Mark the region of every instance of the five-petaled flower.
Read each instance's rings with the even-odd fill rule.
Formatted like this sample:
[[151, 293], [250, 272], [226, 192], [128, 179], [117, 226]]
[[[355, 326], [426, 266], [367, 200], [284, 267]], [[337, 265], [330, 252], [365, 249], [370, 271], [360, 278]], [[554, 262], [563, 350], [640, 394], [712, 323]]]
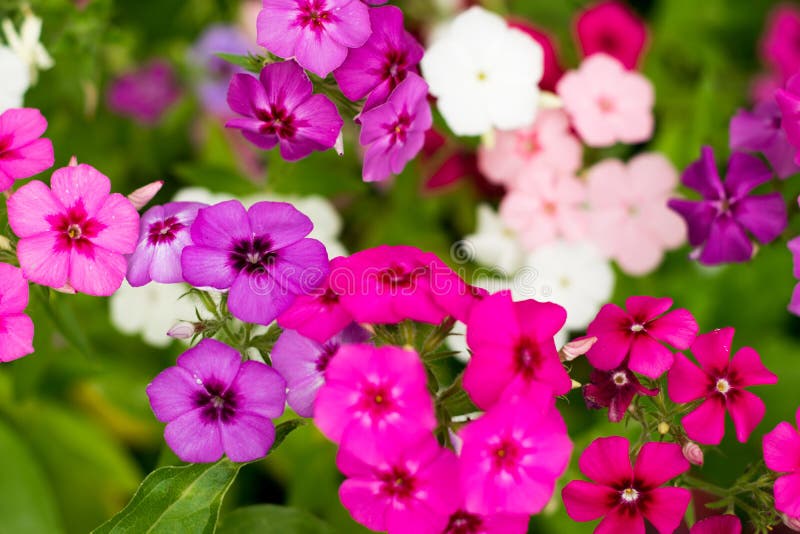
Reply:
[[47, 127], [47, 122], [38, 109], [23, 108], [21, 109], [9, 109], [0, 115], [0, 191], [4, 191], [11, 187], [15, 180], [31, 177], [51, 167], [54, 162], [54, 155], [52, 142], [48, 139], [41, 137]]

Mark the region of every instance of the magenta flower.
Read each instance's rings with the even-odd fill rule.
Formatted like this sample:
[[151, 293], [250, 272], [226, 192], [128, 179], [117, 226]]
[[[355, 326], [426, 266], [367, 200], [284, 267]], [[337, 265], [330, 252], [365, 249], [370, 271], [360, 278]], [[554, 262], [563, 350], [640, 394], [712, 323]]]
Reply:
[[368, 332], [356, 324], [352, 324], [341, 332], [323, 343], [308, 338], [293, 330], [285, 330], [278, 339], [270, 355], [273, 366], [287, 382], [287, 400], [290, 407], [299, 415], [305, 417], [313, 417], [313, 407], [319, 388], [323, 385], [327, 367], [342, 345], [367, 342], [370, 336]]
[[405, 167], [422, 149], [425, 141], [425, 133], [432, 125], [432, 114], [427, 100], [428, 84], [419, 76], [410, 72], [406, 77], [389, 96], [387, 102], [362, 113], [360, 119], [362, 127], [359, 139], [360, 144], [366, 148], [363, 171], [363, 179], [368, 182], [385, 180], [393, 174], [399, 174]]
[[624, 366], [610, 371], [594, 370], [590, 377], [590, 382], [583, 387], [584, 400], [590, 409], [608, 408], [608, 419], [612, 422], [621, 422], [627, 410], [636, 395], [656, 396], [660, 390], [645, 388], [631, 371]]
[[642, 447], [632, 468], [629, 453], [629, 442], [625, 437], [596, 438], [584, 451], [579, 461], [579, 466], [582, 473], [595, 483], [579, 480], [572, 481], [561, 491], [567, 514], [574, 520], [580, 522], [592, 521], [604, 517], [594, 531], [598, 533], [612, 533], [645, 534], [645, 518], [662, 534], [674, 532], [680, 524], [691, 498], [690, 490], [674, 487], [661, 487], [668, 481], [689, 470], [690, 464], [683, 456], [679, 444], [650, 442]]
[[789, 143], [795, 151], [794, 158], [794, 163], [800, 166], [800, 75], [795, 75], [788, 80], [785, 88], [780, 88], [775, 91], [775, 99], [780, 109], [781, 115], [781, 126]]
[[695, 523], [690, 530], [690, 534], [741, 534], [742, 530], [741, 522], [737, 516], [726, 514], [722, 515], [711, 516]]
[[[793, 263], [793, 274], [794, 278], [800, 280], [800, 236], [798, 236], [788, 241], [787, 246], [792, 255]], [[800, 283], [795, 285], [788, 308], [789, 311], [796, 315], [800, 315]]]
[[584, 56], [588, 56], [598, 53], [604, 53], [619, 60], [628, 69], [635, 69], [647, 42], [647, 29], [643, 21], [622, 3], [615, 0], [608, 0], [596, 3], [581, 13], [577, 19], [575, 28], [578, 40]]
[[743, 388], [756, 385], [776, 384], [778, 378], [765, 367], [756, 351], [749, 347], [742, 348], [730, 359], [731, 346], [734, 334], [734, 328], [723, 328], [698, 336], [692, 345], [691, 350], [700, 365], [700, 369], [681, 354], [676, 354], [674, 364], [668, 373], [668, 391], [670, 399], [677, 403], [688, 403], [702, 398], [704, 402], [683, 418], [682, 423], [689, 438], [703, 444], [716, 445], [720, 443], [724, 434], [725, 412], [729, 412], [733, 420], [738, 440], [744, 444], [765, 414], [764, 401]]
[[15, 180], [31, 177], [53, 166], [54, 158], [52, 142], [48, 139], [41, 137], [47, 127], [47, 121], [37, 109], [24, 108], [20, 109], [10, 109], [0, 114], [0, 192], [7, 190], [12, 186]]
[[530, 516], [522, 514], [478, 514], [459, 509], [451, 515], [445, 528], [440, 534], [524, 534], [528, 532]]
[[306, 294], [317, 287], [328, 271], [327, 253], [323, 244], [316, 240], [304, 237], [314, 228], [310, 219], [286, 202], [258, 202], [246, 210], [238, 200], [230, 200], [200, 210], [191, 228], [192, 244], [183, 249], [181, 263], [184, 279], [193, 286], [229, 289], [228, 306], [231, 313], [242, 321], [268, 325], [291, 305], [297, 295]]
[[634, 296], [628, 298], [625, 303], [627, 311], [614, 304], [605, 304], [587, 329], [587, 335], [597, 337], [597, 341], [587, 353], [587, 358], [596, 369], [611, 370], [620, 367], [627, 358], [629, 370], [656, 379], [671, 367], [673, 360], [673, 354], [662, 342], [682, 350], [687, 349], [694, 340], [698, 330], [697, 323], [689, 311], [685, 309], [678, 309], [667, 312], [673, 303], [672, 299], [646, 296]]
[[19, 268], [0, 262], [0, 362], [7, 362], [18, 359], [34, 352], [33, 343], [34, 326], [30, 317], [23, 313], [28, 304], [29, 294], [28, 284]]
[[340, 487], [339, 495], [343, 505], [357, 521], [371, 530], [396, 534], [440, 534], [446, 526], [450, 515], [458, 505], [458, 493], [453, 491], [452, 484], [458, 478], [459, 465], [455, 455], [448, 449], [440, 447], [432, 435], [427, 435], [418, 440], [399, 439], [380, 442], [376, 456], [366, 456], [355, 450], [340, 449], [337, 459], [337, 465], [347, 478]]
[[795, 6], [787, 4], [777, 6], [770, 14], [764, 38], [761, 44], [761, 52], [764, 59], [778, 71], [785, 81], [800, 69], [800, 18], [800, 10]]
[[473, 307], [467, 325], [467, 342], [473, 353], [464, 373], [463, 384], [466, 391], [479, 408], [488, 409], [498, 401], [506, 388], [516, 381], [526, 386], [533, 384], [537, 387], [545, 387], [557, 395], [566, 394], [571, 388], [571, 380], [560, 361], [553, 336], [563, 327], [566, 319], [566, 310], [556, 304], [539, 302], [532, 299], [514, 303], [509, 293], [496, 293], [485, 298]]
[[[776, 480], [774, 488], [775, 505], [777, 510], [793, 518], [800, 517], [800, 432], [788, 422], [781, 422], [770, 432], [763, 437], [763, 452], [766, 465], [770, 470], [785, 474]], [[800, 408], [796, 414], [796, 423], [800, 429]]]
[[699, 159], [691, 164], [684, 172], [681, 179], [684, 185], [700, 193], [704, 199], [697, 201], [672, 198], [667, 204], [685, 219], [688, 225], [689, 241], [692, 246], [702, 247], [699, 257], [701, 264], [712, 265], [727, 262], [746, 262], [752, 257], [753, 249], [748, 233], [753, 235], [760, 243], [769, 243], [778, 237], [787, 225], [786, 208], [781, 194], [777, 192], [761, 195], [751, 195], [752, 190], [771, 179], [771, 171], [755, 156], [738, 152], [731, 155], [725, 182], [721, 181], [716, 166], [712, 147], [704, 146]]
[[257, 19], [258, 43], [274, 54], [283, 58], [295, 58], [300, 65], [323, 78], [345, 61], [349, 48], [358, 48], [365, 44], [371, 34], [369, 13], [368, 7], [358, 0], [263, 0], [262, 7]]
[[344, 95], [351, 100], [357, 101], [369, 95], [364, 107], [367, 110], [385, 102], [390, 94], [406, 77], [409, 72], [418, 73], [417, 66], [425, 51], [415, 38], [404, 29], [402, 11], [393, 5], [368, 10], [373, 33], [362, 47], [351, 50], [343, 64], [334, 72], [334, 76]]
[[233, 111], [245, 117], [228, 120], [226, 127], [240, 129], [245, 138], [258, 147], [267, 150], [279, 145], [281, 156], [288, 161], [300, 160], [316, 150], [323, 151], [334, 146], [343, 124], [335, 105], [324, 95], [312, 94], [312, 84], [305, 72], [293, 61], [265, 65], [258, 79], [248, 74], [235, 74], [228, 91], [228, 104]]
[[154, 206], [141, 217], [139, 240], [136, 250], [128, 259], [127, 278], [132, 287], [142, 286], [152, 281], [163, 283], [179, 283], [184, 281], [181, 266], [181, 255], [184, 248], [192, 244], [190, 229], [197, 215], [198, 210], [208, 206], [204, 204], [191, 202], [175, 202], [160, 206]]
[[225, 453], [233, 462], [248, 462], [265, 456], [274, 442], [275, 430], [272, 420], [283, 414], [285, 402], [285, 382], [275, 370], [260, 362], [248, 361], [242, 363], [240, 354], [234, 349], [214, 339], [204, 339], [197, 346], [186, 351], [177, 359], [177, 366], [168, 368], [153, 379], [146, 389], [154, 413], [159, 421], [167, 423], [164, 435], [166, 442], [181, 460], [187, 462], [215, 462]]
[[25, 277], [32, 282], [58, 289], [68, 284], [77, 291], [96, 296], [109, 296], [119, 288], [125, 276], [127, 265], [124, 255], [134, 252], [138, 235], [139, 215], [129, 200], [117, 193], [110, 194], [111, 183], [108, 178], [89, 165], [83, 164], [56, 170], [51, 177], [51, 189], [39, 181], [32, 181], [15, 192], [8, 201], [8, 217], [11, 228], [20, 239], [16, 250]]
[[172, 66], [164, 60], [156, 60], [133, 71], [125, 74], [117, 78], [107, 90], [107, 102], [110, 109], [121, 115], [130, 117], [145, 125], [154, 125], [159, 121], [166, 110], [177, 101], [181, 93]]
[[521, 395], [508, 395], [478, 419], [462, 429], [459, 434], [463, 441], [461, 453], [461, 485], [467, 509], [480, 514], [532, 514], [540, 512], [551, 499], [556, 480], [565, 472], [573, 448], [563, 419], [555, 407], [555, 399], [545, 390], [537, 390]]
[[782, 122], [781, 111], [774, 99], [761, 102], [754, 107], [753, 111], [739, 110], [730, 122], [730, 139], [729, 144], [731, 149], [759, 152], [765, 156], [779, 178], [786, 178], [800, 172], [800, 168], [794, 161], [795, 149], [789, 142], [785, 132], [781, 126]]

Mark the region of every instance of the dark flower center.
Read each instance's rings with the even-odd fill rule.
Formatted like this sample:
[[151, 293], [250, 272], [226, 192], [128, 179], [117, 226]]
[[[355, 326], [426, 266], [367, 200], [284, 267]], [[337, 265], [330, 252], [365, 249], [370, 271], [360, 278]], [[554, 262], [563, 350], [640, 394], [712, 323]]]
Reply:
[[0, 137], [0, 159], [3, 159], [8, 154], [4, 154], [11, 145], [13, 141], [13, 137], [11, 135], [8, 135]]
[[369, 384], [362, 390], [362, 408], [371, 414], [381, 416], [395, 409], [393, 399], [389, 390], [385, 385], [379, 384]]
[[256, 236], [248, 240], [243, 240], [239, 241], [234, 244], [229, 256], [230, 263], [233, 268], [240, 272], [244, 272], [248, 274], [263, 273], [271, 267], [277, 256], [277, 252], [271, 251], [272, 243], [268, 237], [262, 236]]
[[340, 299], [339, 295], [331, 288], [329, 286], [325, 291], [320, 297], [320, 301], [323, 305], [328, 306], [332, 306], [339, 303]]
[[324, 29], [325, 24], [332, 21], [332, 13], [326, 9], [326, 0], [305, 0], [300, 7], [297, 19], [298, 24], [305, 28], [309, 26], [315, 31], [320, 31]]
[[615, 35], [611, 33], [601, 33], [598, 38], [598, 43], [601, 50], [611, 52], [613, 56], [615, 54], [612, 53], [617, 51], [619, 47], [619, 42]]
[[393, 89], [406, 78], [409, 67], [407, 55], [405, 51], [391, 49], [385, 56], [383, 67], [382, 78], [390, 81], [390, 88]]
[[389, 126], [389, 132], [391, 136], [391, 142], [393, 145], [399, 143], [406, 143], [408, 132], [412, 122], [411, 118], [405, 111], [398, 116], [396, 121]]
[[83, 255], [93, 257], [94, 253], [91, 239], [96, 237], [106, 226], [95, 219], [89, 217], [82, 201], [79, 201], [65, 213], [46, 216], [46, 219], [53, 231], [57, 233], [56, 248], [57, 253], [74, 249]]
[[148, 232], [148, 243], [152, 245], [164, 244], [168, 244], [175, 240], [178, 232], [187, 227], [176, 218], [176, 217], [172, 216], [163, 220], [159, 220], [150, 225]]
[[202, 410], [202, 416], [206, 421], [211, 422], [219, 421], [223, 423], [226, 423], [233, 419], [236, 413], [237, 403], [237, 396], [231, 389], [225, 390], [221, 384], [214, 382], [208, 384], [204, 384], [204, 391], [198, 392], [195, 401], [195, 405]]
[[410, 288], [414, 286], [417, 278], [428, 272], [426, 266], [419, 266], [397, 263], [393, 263], [379, 274], [379, 279], [382, 284], [391, 288]]
[[491, 448], [491, 459], [496, 469], [501, 470], [512, 470], [518, 463], [521, 452], [520, 448], [517, 442], [505, 436], [502, 440]]
[[541, 364], [543, 357], [538, 344], [528, 339], [521, 339], [516, 349], [515, 354], [515, 360], [517, 372], [529, 379], [533, 377]]
[[260, 127], [260, 133], [264, 134], [275, 135], [283, 139], [290, 139], [294, 137], [297, 132], [297, 128], [294, 117], [283, 106], [276, 104], [271, 104], [269, 110], [256, 110], [255, 116], [264, 123]]
[[316, 368], [320, 373], [324, 373], [328, 366], [331, 360], [335, 355], [339, 348], [339, 345], [336, 343], [328, 342], [323, 346], [323, 350], [319, 356], [316, 363]]
[[483, 525], [482, 519], [478, 516], [462, 510], [459, 510], [450, 516], [449, 522], [444, 531], [443, 534], [477, 534]]
[[381, 474], [379, 478], [382, 483], [381, 488], [381, 493], [390, 497], [409, 498], [415, 490], [415, 481], [412, 475], [405, 468], [394, 466], [388, 471]]

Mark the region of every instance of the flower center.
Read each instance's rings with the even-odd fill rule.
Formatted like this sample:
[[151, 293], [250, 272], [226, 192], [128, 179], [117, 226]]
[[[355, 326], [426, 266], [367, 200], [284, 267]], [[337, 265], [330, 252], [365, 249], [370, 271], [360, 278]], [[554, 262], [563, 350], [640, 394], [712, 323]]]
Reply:
[[148, 242], [152, 245], [157, 245], [163, 243], [168, 244], [175, 240], [178, 232], [187, 227], [176, 218], [177, 217], [172, 216], [163, 220], [159, 220], [150, 225], [148, 232]]
[[415, 481], [413, 477], [405, 468], [396, 466], [389, 471], [381, 475], [380, 479], [382, 483], [381, 488], [381, 493], [392, 497], [407, 498], [411, 496], [415, 488]]
[[381, 417], [394, 409], [394, 405], [391, 393], [385, 385], [379, 384], [369, 384], [362, 390], [362, 408], [371, 415]]
[[631, 325], [630, 330], [635, 333], [638, 333], [644, 330], [644, 325], [643, 325], [639, 323], [633, 323], [635, 324]]
[[240, 272], [246, 272], [247, 274], [262, 273], [268, 270], [274, 262], [277, 256], [276, 252], [271, 251], [272, 243], [268, 237], [264, 236], [257, 236], [249, 240], [242, 240], [235, 243], [229, 255], [229, 261], [233, 268]]
[[443, 534], [478, 534], [481, 530], [483, 523], [482, 519], [478, 516], [462, 510], [459, 510], [450, 516], [449, 522], [444, 531]]
[[621, 387], [626, 385], [630, 382], [625, 371], [616, 371], [612, 376], [612, 380], [617, 387]]
[[597, 103], [598, 107], [602, 113], [610, 113], [614, 111], [615, 105], [614, 101], [610, 97], [602, 96], [597, 99]]
[[728, 393], [731, 388], [730, 384], [727, 379], [721, 378], [716, 381], [715, 389], [720, 393], [724, 395]]
[[89, 256], [93, 255], [93, 246], [90, 240], [98, 235], [106, 226], [95, 219], [89, 217], [80, 199], [76, 204], [64, 213], [46, 216], [46, 220], [50, 225], [52, 230], [58, 235], [54, 249], [55, 252], [64, 252], [74, 249], [84, 255]]
[[409, 129], [412, 121], [410, 116], [405, 113], [401, 113], [398, 117], [396, 122], [390, 125], [391, 143], [394, 144], [406, 142]]
[[195, 399], [195, 405], [202, 410], [201, 415], [207, 421], [220, 421], [225, 423], [233, 419], [236, 413], [237, 403], [237, 396], [232, 390], [224, 390], [224, 385], [214, 382], [205, 385], [204, 390], [198, 393]]
[[381, 283], [391, 289], [410, 289], [414, 287], [417, 278], [427, 272], [426, 266], [419, 266], [397, 263], [392, 263], [390, 266], [379, 274], [379, 279]]
[[256, 117], [263, 122], [259, 129], [261, 134], [276, 135], [283, 139], [290, 139], [294, 137], [297, 132], [297, 128], [294, 117], [282, 105], [272, 104], [268, 110], [255, 110]]
[[77, 224], [73, 224], [68, 227], [67, 232], [68, 237], [73, 240], [80, 239], [82, 235], [81, 227]]
[[623, 503], [627, 504], [631, 504], [636, 502], [639, 498], [639, 493], [635, 488], [629, 487], [620, 492], [621, 499]]
[[487, 80], [488, 79], [488, 75], [483, 71], [478, 71], [478, 74], [477, 72], [476, 77], [479, 82], [483, 82]]
[[315, 31], [320, 31], [324, 29], [326, 23], [331, 20], [331, 12], [325, 8], [326, 4], [325, 0], [307, 0], [300, 8], [300, 12], [297, 18], [297, 22], [304, 28], [309, 26]]
[[339, 344], [330, 342], [324, 345], [323, 349], [318, 358], [316, 364], [316, 368], [319, 373], [324, 373], [333, 357], [339, 349]]
[[527, 339], [523, 339], [517, 347], [516, 352], [516, 363], [517, 371], [529, 379], [533, 377], [540, 365], [543, 358], [538, 345]]
[[513, 440], [507, 437], [503, 437], [500, 442], [494, 445], [491, 449], [491, 458], [496, 469], [501, 470], [510, 470], [517, 465], [521, 452], [518, 444]]
[[386, 53], [384, 60], [382, 78], [390, 81], [390, 89], [394, 89], [399, 83], [405, 79], [408, 69], [408, 61], [405, 51], [391, 50]]
[[4, 153], [11, 145], [13, 141], [13, 137], [11, 135], [7, 135], [0, 138], [0, 159], [4, 158]]

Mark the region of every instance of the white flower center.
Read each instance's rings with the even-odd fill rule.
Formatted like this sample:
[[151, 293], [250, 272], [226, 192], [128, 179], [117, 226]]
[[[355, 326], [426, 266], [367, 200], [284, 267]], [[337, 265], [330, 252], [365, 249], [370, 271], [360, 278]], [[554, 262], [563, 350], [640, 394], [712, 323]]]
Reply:
[[644, 331], [644, 326], [642, 324], [636, 323], [630, 327], [630, 330], [633, 332], [641, 332], [643, 329]]
[[627, 488], [621, 492], [621, 500], [625, 503], [629, 503], [627, 504], [633, 503], [637, 501], [639, 497], [639, 493], [636, 489], [632, 488]]
[[728, 381], [724, 378], [719, 378], [716, 383], [716, 390], [724, 395], [725, 394], [730, 391], [731, 387]]
[[615, 385], [620, 387], [628, 384], [628, 379], [624, 371], [618, 371], [612, 375], [612, 379]]

